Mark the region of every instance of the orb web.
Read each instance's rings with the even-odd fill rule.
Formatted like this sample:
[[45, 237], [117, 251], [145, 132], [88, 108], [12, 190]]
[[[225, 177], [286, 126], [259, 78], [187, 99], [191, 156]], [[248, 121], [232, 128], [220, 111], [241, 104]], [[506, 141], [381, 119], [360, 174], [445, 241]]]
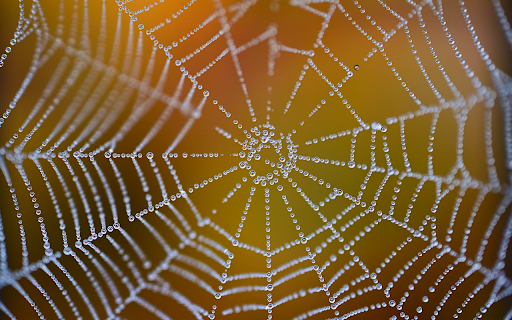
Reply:
[[261, 1], [63, 1], [52, 3], [23, 1], [5, 5], [4, 29], [14, 30], [0, 59], [2, 90], [0, 168], [3, 177], [0, 223], [0, 311], [10, 319], [137, 319], [143, 317], [158, 319], [377, 319], [511, 318], [510, 299], [512, 284], [507, 252], [512, 230], [510, 175], [512, 168], [512, 83], [509, 64], [512, 35], [506, 13], [499, 0], [484, 5], [473, 3], [354, 1], [323, 0]]

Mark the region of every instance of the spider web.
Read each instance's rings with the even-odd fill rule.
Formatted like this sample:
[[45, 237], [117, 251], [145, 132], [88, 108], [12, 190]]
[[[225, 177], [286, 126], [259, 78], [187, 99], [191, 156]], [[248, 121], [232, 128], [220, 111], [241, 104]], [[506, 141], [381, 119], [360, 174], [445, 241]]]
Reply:
[[[0, 209], [0, 309], [7, 318], [78, 319], [212, 319], [216, 318], [375, 319], [512, 318], [512, 310], [508, 310], [512, 288], [506, 257], [512, 230], [510, 175], [512, 168], [512, 81], [500, 59], [491, 60], [496, 47], [482, 44], [487, 35], [478, 4], [406, 1], [402, 3], [343, 1], [197, 1], [61, 1], [57, 4], [21, 1], [13, 39], [1, 57], [2, 79], [13, 78], [3, 91], [9, 100], [0, 122], [3, 146], [0, 150], [0, 167], [4, 179]], [[504, 37], [500, 53], [512, 48], [512, 31], [499, 1], [487, 5]]]

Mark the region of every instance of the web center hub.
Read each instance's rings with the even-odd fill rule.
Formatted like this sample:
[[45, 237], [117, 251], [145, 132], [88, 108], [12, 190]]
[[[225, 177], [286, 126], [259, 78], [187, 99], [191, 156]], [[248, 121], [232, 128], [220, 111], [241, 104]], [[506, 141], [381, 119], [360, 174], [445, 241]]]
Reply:
[[286, 178], [295, 165], [296, 159], [296, 147], [291, 139], [291, 134], [285, 135], [281, 133], [277, 134], [274, 126], [270, 124], [266, 124], [257, 127], [253, 127], [246, 135], [245, 141], [241, 143], [242, 151], [238, 154], [243, 159], [239, 164], [239, 168], [249, 170], [249, 174], [253, 179], [253, 183], [264, 186], [268, 183], [272, 185], [278, 182], [280, 177]]

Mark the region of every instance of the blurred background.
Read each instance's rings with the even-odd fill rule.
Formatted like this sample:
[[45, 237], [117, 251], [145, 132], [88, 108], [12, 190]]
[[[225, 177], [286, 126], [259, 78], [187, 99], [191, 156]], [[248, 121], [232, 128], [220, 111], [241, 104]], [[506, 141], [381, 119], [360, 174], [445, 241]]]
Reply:
[[[165, 319], [335, 319], [392, 319], [504, 318], [512, 305], [509, 236], [511, 190], [505, 148], [506, 119], [496, 85], [496, 74], [512, 75], [511, 47], [495, 9], [499, 2], [473, 0], [465, 3], [321, 1], [77, 1], [5, 1], [0, 12], [0, 46], [8, 47], [0, 73], [0, 105], [5, 113], [0, 129], [2, 174], [0, 208], [4, 236], [0, 253], [0, 318]], [[511, 17], [510, 3], [501, 3], [505, 16]]]

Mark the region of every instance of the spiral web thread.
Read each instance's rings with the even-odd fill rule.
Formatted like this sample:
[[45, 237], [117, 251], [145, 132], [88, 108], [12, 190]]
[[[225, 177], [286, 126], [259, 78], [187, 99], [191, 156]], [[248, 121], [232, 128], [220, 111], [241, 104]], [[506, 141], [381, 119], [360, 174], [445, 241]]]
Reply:
[[[13, 135], [0, 150], [0, 166], [12, 204], [2, 203], [0, 226], [0, 288], [11, 287], [28, 302], [39, 318], [62, 319], [69, 310], [79, 319], [116, 319], [130, 316], [122, 312], [133, 303], [161, 319], [176, 319], [192, 315], [198, 319], [219, 317], [265, 309], [270, 320], [273, 311], [297, 299], [315, 299], [322, 303], [318, 308], [294, 312], [294, 319], [313, 317], [345, 319], [379, 309], [393, 309], [391, 319], [436, 317], [452, 294], [467, 280], [480, 276], [459, 309], [453, 311], [455, 317], [479, 317], [495, 303], [512, 295], [512, 283], [504, 271], [507, 250], [512, 232], [510, 173], [512, 169], [512, 79], [493, 64], [481, 43], [464, 3], [459, 3], [460, 12], [495, 85], [495, 89], [483, 85], [459, 52], [444, 19], [442, 3], [407, 1], [408, 11], [405, 17], [380, 0], [371, 5], [384, 8], [397, 24], [388, 31], [357, 2], [293, 0], [289, 3], [323, 19], [316, 41], [308, 49], [294, 48], [278, 41], [279, 30], [273, 24], [245, 44], [236, 44], [230, 32], [258, 2], [254, 0], [241, 1], [228, 6], [217, 0], [207, 18], [169, 44], [155, 36], [157, 30], [168, 28], [204, 4], [193, 0], [150, 28], [139, 22], [166, 2], [117, 1], [119, 12], [109, 11], [104, 1], [101, 12], [88, 10], [89, 3], [76, 1], [70, 21], [64, 12], [69, 3], [60, 1], [58, 26], [50, 30], [45, 17], [45, 7], [39, 1], [21, 2], [19, 24], [0, 62], [2, 67], [18, 42], [37, 40], [28, 74], [0, 120], [2, 135]], [[381, 54], [406, 95], [417, 105], [417, 110], [387, 118], [387, 123], [368, 123], [341, 93], [363, 65], [354, 67], [343, 64], [323, 38], [334, 19], [346, 19], [372, 46], [362, 61], [366, 62]], [[439, 62], [439, 71], [454, 98], [446, 100], [429, 76], [413, 45], [410, 52], [439, 103], [427, 106], [415, 95], [386, 54], [387, 43], [402, 32], [410, 40], [431, 42], [427, 39], [411, 39], [410, 24], [428, 30], [422, 16], [425, 11], [434, 12], [473, 89], [471, 95], [462, 94]], [[320, 114], [330, 96], [355, 120], [353, 128], [294, 143], [295, 129], [285, 135], [271, 124], [272, 111], [287, 113], [301, 107], [295, 96], [305, 89], [302, 81], [307, 75], [321, 78], [329, 92], [296, 129]], [[285, 53], [301, 56], [305, 62], [286, 106], [268, 106], [264, 116], [254, 109], [239, 55], [260, 45], [268, 45], [268, 73], [271, 77]], [[239, 241], [253, 196], [259, 192], [269, 204], [271, 195], [285, 205], [296, 235], [281, 245], [270, 242], [271, 205], [266, 206], [265, 248]], [[224, 229], [215, 215], [199, 210], [194, 194], [227, 180], [226, 176], [238, 174], [242, 177], [221, 202], [228, 203], [247, 183], [251, 185], [245, 209], [240, 208], [241, 222], [237, 231]], [[236, 143], [241, 152], [176, 153], [178, 146], [201, 117], [204, 109], [215, 107], [230, 121], [232, 127], [214, 126], [215, 137]], [[246, 103], [251, 122], [234, 119], [228, 102], [217, 101], [200, 79], [224, 59], [233, 63]], [[473, 108], [484, 108], [487, 182], [473, 177], [463, 162], [465, 123]], [[353, 247], [380, 224], [391, 230], [405, 230], [403, 239], [375, 269], [369, 269]], [[452, 111], [457, 129], [457, 163], [444, 175], [436, 174], [433, 163], [434, 137], [440, 116]], [[165, 271], [177, 275], [216, 299], [248, 292], [264, 292], [264, 299], [221, 308], [194, 300], [160, 276]], [[452, 270], [465, 269], [465, 273], [434, 301], [425, 294], [418, 306], [406, 306], [410, 294], [393, 292], [393, 287], [416, 263], [422, 271], [410, 280], [409, 289], [429, 286], [432, 294]], [[430, 116], [427, 172], [414, 171], [406, 148], [416, 137], [405, 135], [411, 120]], [[179, 179], [188, 173], [173, 166], [174, 161], [195, 158], [225, 158], [228, 169], [184, 186]], [[306, 162], [358, 170], [365, 175], [356, 194], [346, 190], [342, 182], [308, 172], [301, 167]], [[480, 206], [490, 194], [501, 197], [490, 219], [474, 256], [465, 255], [474, 220], [480, 213]], [[45, 89], [32, 107], [15, 108], [34, 78], [51, 58], [60, 54], [57, 65], [46, 77]], [[13, 270], [8, 266], [6, 227], [7, 216], [16, 216], [21, 242], [21, 269]], [[157, 102], [166, 106], [132, 150], [116, 149]], [[239, 274], [229, 273], [238, 249], [252, 251], [267, 262], [266, 270]], [[505, 164], [509, 181], [501, 181], [496, 168], [493, 113], [499, 107], [502, 117]], [[329, 159], [309, 154], [305, 146], [321, 145], [337, 139], [350, 139], [349, 157]], [[414, 214], [414, 203], [427, 183], [435, 186], [436, 197], [430, 211], [419, 224], [407, 223]], [[163, 149], [150, 151], [145, 147], [156, 139], [173, 113], [180, 113], [186, 120], [172, 141], [162, 140]], [[440, 238], [436, 229], [436, 212], [441, 199], [458, 189], [445, 238]], [[141, 239], [123, 224], [133, 224], [148, 231], [165, 252], [165, 258], [157, 262], [140, 244]], [[205, 27], [218, 22], [218, 33], [183, 58], [172, 55]], [[317, 284], [274, 299], [272, 292], [279, 286], [313, 273], [319, 278]], [[186, 65], [211, 44], [224, 41], [227, 46], [195, 74]], [[141, 294], [148, 289], [177, 302], [190, 312], [185, 316], [157, 307]], [[423, 247], [395, 270], [391, 283], [383, 283], [380, 276], [408, 245], [418, 242]], [[28, 248], [26, 229], [35, 216], [39, 224], [44, 257], [34, 257]], [[404, 180], [413, 180], [416, 186], [405, 214], [395, 218], [394, 206]], [[308, 235], [293, 211], [305, 205], [322, 222]], [[497, 255], [492, 264], [482, 263], [491, 236], [499, 223], [505, 226], [500, 237]], [[478, 193], [466, 221], [457, 221], [458, 208], [468, 189]], [[492, 2], [507, 40], [512, 47], [512, 31], [499, 1]], [[465, 307], [486, 288], [491, 287], [478, 314], [465, 315]], [[299, 176], [305, 176], [323, 188], [326, 197], [315, 202]], [[27, 118], [16, 133], [4, 132], [11, 113], [24, 112]], [[349, 204], [333, 217], [324, 216], [320, 211], [338, 198], [347, 199]], [[93, 49], [88, 23], [91, 16], [101, 17], [98, 45]], [[273, 257], [300, 246], [302, 254], [277, 267], [272, 261]], [[129, 193], [129, 183], [140, 183], [147, 205], [141, 208], [131, 203], [140, 195]], [[336, 84], [319, 62], [344, 69], [346, 77]], [[36, 167], [45, 183], [45, 190], [32, 186], [27, 167]], [[465, 224], [460, 246], [452, 246], [452, 234], [457, 224]], [[402, 159], [398, 166], [391, 158], [392, 140], [399, 141]], [[166, 79], [177, 74], [180, 80], [172, 94], [165, 93]], [[121, 162], [132, 162], [137, 178], [129, 177], [118, 167]], [[0, 311], [14, 320], [17, 307], [0, 302]], [[264, 278], [268, 285], [236, 285], [240, 280]], [[27, 193], [32, 200], [31, 211], [18, 201], [18, 193]], [[156, 227], [156, 220], [179, 240], [172, 243]], [[385, 186], [394, 183], [392, 200], [379, 197]], [[73, 96], [61, 115], [54, 112], [68, 93]], [[366, 204], [367, 186], [372, 179], [379, 185]], [[40, 206], [35, 196], [51, 198], [54, 208]], [[364, 156], [355, 154], [363, 140], [372, 145]], [[45, 224], [58, 222], [61, 234], [48, 232]], [[261, 158], [265, 148], [276, 152], [278, 160]], [[364, 297], [378, 290], [381, 300], [369, 303]], [[155, 62], [158, 55], [168, 56], [163, 68], [155, 68]], [[258, 160], [271, 169], [263, 175], [255, 169]], [[436, 282], [422, 283], [421, 278], [435, 271]], [[117, 19], [116, 30], [107, 34], [108, 19]], [[30, 295], [25, 286], [34, 286], [45, 298]], [[378, 201], [390, 204], [388, 213], [376, 209]], [[432, 314], [422, 312], [426, 303], [437, 305]], [[344, 232], [359, 227], [354, 238], [344, 238]], [[356, 309], [343, 308], [348, 301], [361, 301]], [[292, 192], [298, 192], [305, 202], [290, 201]], [[43, 286], [37, 277], [48, 277], [53, 287]], [[143, 46], [152, 46], [150, 57], [142, 57]], [[24, 147], [38, 138], [38, 147], [30, 151]], [[21, 179], [28, 191], [15, 187], [15, 179]], [[49, 304], [52, 314], [43, 314], [41, 304]], [[215, 240], [203, 233], [204, 228], [216, 232]], [[64, 22], [69, 24], [68, 39], [63, 38]], [[50, 124], [49, 135], [37, 130]], [[54, 296], [62, 296], [64, 304], [55, 304]], [[431, 46], [430, 59], [436, 59], [435, 48]], [[176, 203], [185, 203], [189, 211], [185, 212]], [[385, 166], [377, 163], [378, 156], [385, 158]], [[279, 4], [276, 0], [269, 5], [277, 11]], [[385, 133], [394, 129], [400, 132], [398, 136]], [[356, 277], [344, 277], [355, 269]], [[147, 180], [156, 178], [155, 188]], [[320, 241], [314, 250], [308, 245]], [[504, 318], [512, 319], [512, 309]], [[91, 303], [93, 296], [102, 303]]]

